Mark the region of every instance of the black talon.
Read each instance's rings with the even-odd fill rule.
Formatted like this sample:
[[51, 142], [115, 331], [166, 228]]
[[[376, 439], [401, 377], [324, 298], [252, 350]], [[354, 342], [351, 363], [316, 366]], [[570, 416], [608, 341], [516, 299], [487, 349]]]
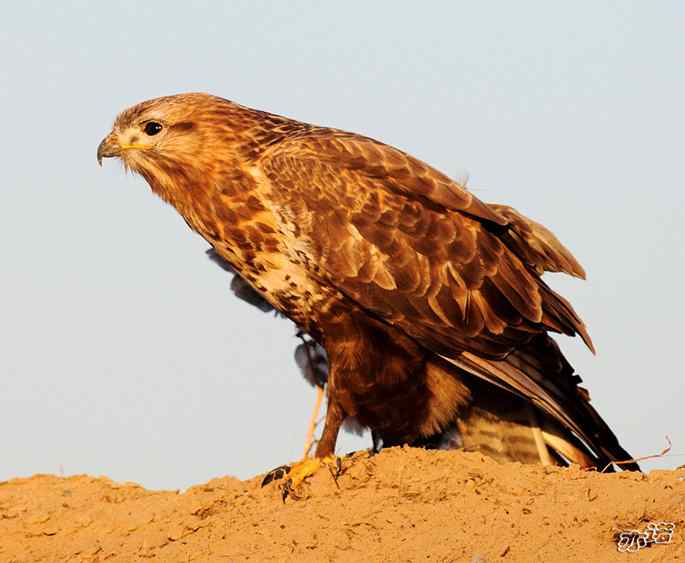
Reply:
[[341, 458], [337, 457], [335, 459], [335, 470], [329, 466], [328, 467], [329, 472], [331, 475], [338, 489], [340, 488], [338, 481], [338, 477], [342, 474], [342, 463]]
[[292, 467], [286, 465], [282, 465], [268, 472], [264, 477], [261, 483], [261, 488], [267, 485], [273, 481], [281, 479], [286, 476]]
[[285, 504], [286, 500], [289, 495], [291, 491], [292, 480], [288, 479], [284, 484], [281, 491], [282, 499], [283, 504]]

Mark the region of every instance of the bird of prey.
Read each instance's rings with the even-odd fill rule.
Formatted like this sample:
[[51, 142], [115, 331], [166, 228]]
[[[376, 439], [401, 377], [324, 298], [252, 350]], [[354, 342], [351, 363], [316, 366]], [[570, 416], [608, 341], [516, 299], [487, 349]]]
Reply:
[[[481, 452], [501, 461], [565, 465], [571, 460], [583, 464], [587, 462], [574, 446], [567, 443], [563, 430], [547, 419], [542, 427], [535, 413], [526, 402], [510, 393], [501, 391], [488, 384], [481, 385], [465, 372], [453, 371], [452, 376], [467, 389], [468, 402], [455, 413], [454, 420], [434, 435], [419, 437], [408, 445], [445, 449], [462, 449]], [[295, 361], [306, 381], [316, 388], [316, 398], [305, 441], [304, 458], [311, 451], [324, 389], [328, 379], [328, 363], [325, 350], [315, 341], [298, 330], [302, 342], [295, 349]], [[546, 247], [546, 253], [556, 261], [559, 271], [565, 269], [580, 277], [584, 277], [583, 269], [551, 233], [514, 210], [509, 208], [508, 213], [519, 222], [519, 229], [529, 234], [531, 243]], [[242, 278], [214, 249], [207, 250], [208, 257], [226, 271], [233, 274], [231, 289], [238, 298], [264, 312], [275, 312], [274, 308]], [[345, 420], [348, 430], [361, 434], [363, 427], [351, 418]], [[372, 451], [378, 451], [383, 442], [372, 432]], [[458, 183], [465, 186], [469, 175], [461, 174]], [[537, 243], [531, 236], [535, 230], [538, 238]], [[568, 460], [561, 456], [560, 452], [566, 452]]]
[[97, 151], [97, 158], [119, 157], [126, 168], [140, 174], [159, 197], [171, 204], [254, 291], [323, 347], [328, 358], [327, 415], [315, 458], [295, 465], [288, 475], [292, 488], [325, 463], [333, 463], [337, 435], [345, 419], [353, 419], [387, 445], [410, 443], [435, 436], [456, 425], [473, 404], [472, 396], [491, 393], [481, 409], [498, 412], [501, 397], [512, 397], [528, 406], [539, 430], [537, 437], [553, 450], [553, 456], [595, 467], [623, 461], [622, 468], [639, 469], [595, 409], [550, 333], [578, 336], [594, 351], [587, 329], [568, 301], [552, 290], [541, 278], [544, 271], [559, 271], [583, 278], [582, 267], [547, 229], [506, 206], [485, 203], [455, 181], [405, 152], [361, 135], [305, 123], [247, 107], [209, 94], [190, 93], [148, 100], [121, 112]]

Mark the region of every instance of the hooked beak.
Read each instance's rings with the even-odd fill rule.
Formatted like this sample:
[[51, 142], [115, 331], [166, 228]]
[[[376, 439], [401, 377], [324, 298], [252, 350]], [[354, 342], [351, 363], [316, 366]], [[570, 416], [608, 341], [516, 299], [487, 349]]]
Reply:
[[102, 166], [102, 158], [121, 156], [121, 148], [117, 139], [113, 132], [109, 134], [99, 145], [97, 151], [97, 160], [99, 165]]

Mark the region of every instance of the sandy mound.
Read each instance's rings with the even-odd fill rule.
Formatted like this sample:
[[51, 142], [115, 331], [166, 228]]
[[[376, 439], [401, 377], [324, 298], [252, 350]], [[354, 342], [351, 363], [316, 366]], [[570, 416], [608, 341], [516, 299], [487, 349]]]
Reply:
[[[301, 490], [303, 499], [282, 503], [277, 483], [261, 489], [259, 477], [245, 482], [227, 476], [195, 487], [183, 493], [148, 491], [134, 484], [117, 484], [105, 478], [37, 476], [0, 483], [0, 562], [57, 561], [95, 561], [128, 562], [150, 559], [167, 562], [212, 561], [470, 561], [671, 561], [685, 558], [685, 470], [654, 471], [647, 476], [627, 473], [604, 475], [592, 472], [497, 463], [478, 454], [391, 448], [370, 459], [364, 453], [344, 460], [345, 472], [339, 479], [339, 489], [325, 470], [316, 475]], [[650, 545], [636, 553], [618, 553], [615, 534], [632, 529], [644, 529], [649, 522], [670, 521], [676, 525], [671, 544]]]

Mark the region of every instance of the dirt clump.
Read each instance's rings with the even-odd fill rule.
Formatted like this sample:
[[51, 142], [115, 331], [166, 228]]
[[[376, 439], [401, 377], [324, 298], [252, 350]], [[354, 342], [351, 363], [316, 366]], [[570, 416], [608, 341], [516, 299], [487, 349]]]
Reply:
[[[261, 476], [244, 482], [230, 477], [218, 478], [180, 493], [173, 491], [148, 491], [137, 485], [86, 476], [61, 477], [42, 475], [0, 483], [0, 562], [129, 562], [151, 560], [167, 562], [286, 561], [452, 562], [531, 561], [685, 561], [685, 470], [611, 474], [497, 462], [479, 454], [392, 448], [370, 458], [365, 452], [343, 460], [344, 472], [335, 483], [328, 471], [320, 471], [299, 489], [300, 500], [282, 501], [278, 482], [261, 489]], [[672, 522], [670, 537], [661, 536], [661, 543], [639, 543], [639, 537], [651, 523]], [[624, 549], [632, 541], [632, 553], [620, 552], [616, 543], [623, 533]]]

